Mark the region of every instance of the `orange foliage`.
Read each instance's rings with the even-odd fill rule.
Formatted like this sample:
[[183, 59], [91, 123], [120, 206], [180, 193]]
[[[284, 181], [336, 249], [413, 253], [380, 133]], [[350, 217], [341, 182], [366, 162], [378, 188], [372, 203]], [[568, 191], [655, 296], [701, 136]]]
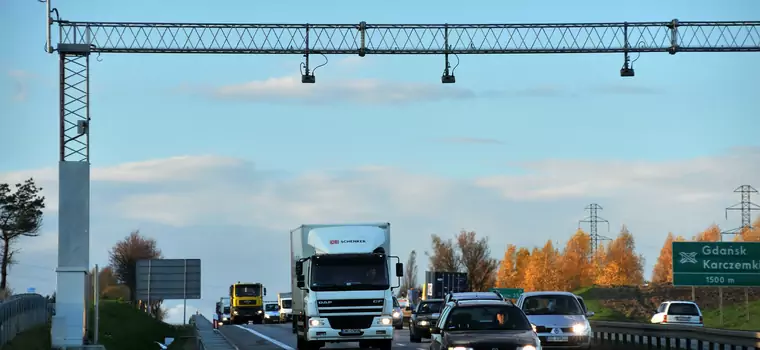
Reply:
[[672, 282], [673, 278], [672, 257], [673, 257], [672, 246], [673, 241], [682, 241], [686, 240], [682, 236], [674, 237], [673, 233], [668, 233], [666, 239], [652, 273], [652, 282], [661, 283]]
[[517, 248], [515, 245], [509, 244], [506, 250], [503, 258], [500, 264], [497, 277], [496, 286], [500, 288], [515, 288], [517, 285], [517, 270], [515, 269], [517, 254]]
[[752, 224], [750, 229], [745, 228], [741, 230], [740, 234], [735, 237], [737, 241], [754, 242], [760, 242], [760, 217], [759, 215]]
[[694, 236], [693, 240], [699, 242], [716, 242], [721, 240], [721, 230], [717, 225], [713, 224], [703, 231]]
[[577, 230], [575, 234], [569, 239], [560, 258], [561, 262], [562, 279], [560, 289], [569, 290], [576, 290], [584, 286], [592, 285], [594, 278], [594, 272], [592, 262], [591, 237], [582, 230]]

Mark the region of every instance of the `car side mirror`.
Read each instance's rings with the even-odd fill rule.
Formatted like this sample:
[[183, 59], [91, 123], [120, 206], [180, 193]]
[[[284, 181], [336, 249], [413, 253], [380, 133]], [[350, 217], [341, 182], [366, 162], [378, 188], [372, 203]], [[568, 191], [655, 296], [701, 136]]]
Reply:
[[403, 263], [396, 263], [395, 267], [396, 269], [396, 276], [398, 277], [402, 277], [404, 272], [403, 269], [404, 271]]
[[430, 330], [431, 334], [441, 334], [441, 329], [437, 327], [432, 327]]
[[416, 314], [416, 311], [412, 309], [410, 310], [411, 314]]
[[596, 314], [592, 311], [587, 311], [586, 313], [586, 317], [592, 317]]

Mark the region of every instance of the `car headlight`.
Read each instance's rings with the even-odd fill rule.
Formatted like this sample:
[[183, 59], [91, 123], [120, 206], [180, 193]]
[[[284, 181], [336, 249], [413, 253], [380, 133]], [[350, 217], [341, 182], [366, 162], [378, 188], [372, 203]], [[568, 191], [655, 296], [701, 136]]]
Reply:
[[258, 310], [257, 312], [258, 314], [262, 314], [264, 312], [262, 310]]
[[448, 347], [448, 350], [472, 350], [474, 349], [470, 347], [456, 346], [454, 347]]
[[392, 317], [395, 318], [400, 318], [401, 314], [399, 312], [395, 311], [392, 313]]
[[421, 326], [426, 326], [430, 324], [429, 321], [425, 320], [421, 320], [420, 322], [419, 320], [417, 324]]
[[516, 349], [521, 350], [536, 350], [536, 347], [532, 345], [524, 345], [526, 346], [519, 347]]
[[392, 323], [392, 319], [388, 317], [381, 317], [378, 322], [381, 325], [391, 325]]
[[572, 326], [572, 329], [573, 333], [578, 334], [584, 334], [587, 329], [586, 325], [584, 324], [580, 324], [580, 323]]
[[270, 315], [269, 314], [265, 314], [264, 318], [265, 317], [266, 318], [270, 318]]
[[322, 320], [318, 319], [310, 319], [309, 324], [312, 327], [318, 327], [323, 325], [324, 324]]
[[227, 321], [229, 319], [227, 317], [223, 317], [223, 321]]

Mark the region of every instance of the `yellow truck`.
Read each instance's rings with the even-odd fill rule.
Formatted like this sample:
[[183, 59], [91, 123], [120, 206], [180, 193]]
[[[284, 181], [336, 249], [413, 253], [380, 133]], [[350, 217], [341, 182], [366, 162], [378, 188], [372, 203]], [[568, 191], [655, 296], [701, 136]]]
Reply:
[[231, 311], [230, 320], [230, 324], [245, 324], [251, 321], [254, 323], [263, 323], [264, 319], [263, 298], [266, 294], [266, 288], [260, 283], [242, 283], [239, 281], [229, 287]]

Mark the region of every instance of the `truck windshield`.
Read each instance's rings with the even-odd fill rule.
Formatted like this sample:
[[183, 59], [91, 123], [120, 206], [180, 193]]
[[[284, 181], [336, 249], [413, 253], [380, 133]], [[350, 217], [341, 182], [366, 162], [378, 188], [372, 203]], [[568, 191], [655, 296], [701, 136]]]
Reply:
[[256, 297], [261, 296], [261, 289], [262, 289], [261, 285], [237, 285], [235, 288], [235, 296], [242, 297]]
[[390, 285], [389, 283], [386, 260], [384, 256], [376, 255], [333, 255], [321, 256], [312, 260], [312, 269], [311, 289], [315, 291], [342, 290], [381, 290], [388, 289]]
[[292, 307], [292, 300], [290, 299], [283, 299], [282, 302], [282, 308], [287, 309], [291, 309]]
[[265, 307], [265, 311], [278, 311], [279, 309], [279, 305], [275, 304], [266, 304]]

